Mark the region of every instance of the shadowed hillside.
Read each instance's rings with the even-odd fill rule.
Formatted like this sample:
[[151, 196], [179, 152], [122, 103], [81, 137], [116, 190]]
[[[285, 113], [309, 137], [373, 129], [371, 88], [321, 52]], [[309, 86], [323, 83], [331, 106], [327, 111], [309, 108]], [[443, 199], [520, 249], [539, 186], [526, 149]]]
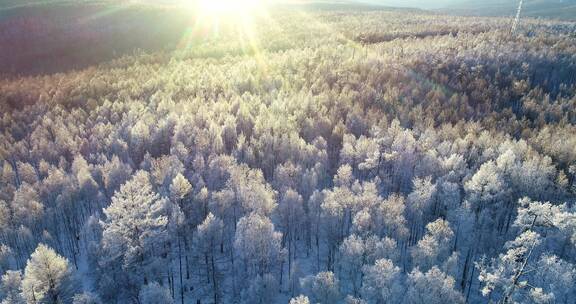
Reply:
[[164, 49], [173, 49], [188, 29], [193, 26], [194, 15], [190, 12], [173, 9], [165, 9], [144, 5], [119, 5], [92, 3], [83, 5], [66, 3], [47, 5], [34, 5], [0, 10], [0, 75], [24, 75], [52, 73], [85, 67], [132, 53], [138, 50], [157, 51]]

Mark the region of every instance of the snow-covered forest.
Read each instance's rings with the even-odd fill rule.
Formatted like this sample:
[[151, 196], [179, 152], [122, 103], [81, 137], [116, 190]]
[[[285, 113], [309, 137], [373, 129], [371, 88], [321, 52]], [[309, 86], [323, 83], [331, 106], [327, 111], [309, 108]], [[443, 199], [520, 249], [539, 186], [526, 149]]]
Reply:
[[511, 18], [454, 17], [409, 11], [328, 11], [295, 12], [287, 10], [257, 21], [254, 36], [241, 35], [232, 28], [224, 28], [209, 39], [183, 38], [180, 44], [193, 44], [173, 50], [139, 51], [96, 66], [45, 75], [4, 77], [0, 85], [0, 303], [136, 303], [140, 304], [197, 303], [384, 304], [485, 303], [576, 303], [576, 23], [525, 18], [516, 33], [510, 33]]

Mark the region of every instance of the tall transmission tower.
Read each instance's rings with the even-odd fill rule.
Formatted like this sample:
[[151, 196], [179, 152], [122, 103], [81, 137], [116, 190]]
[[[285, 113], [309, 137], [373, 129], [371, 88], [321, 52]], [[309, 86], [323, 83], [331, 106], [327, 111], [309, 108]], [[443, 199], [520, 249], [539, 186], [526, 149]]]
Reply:
[[517, 31], [520, 21], [523, 4], [523, 0], [520, 0], [519, 4], [514, 21], [512, 25], [511, 32], [511, 34], [513, 34]]

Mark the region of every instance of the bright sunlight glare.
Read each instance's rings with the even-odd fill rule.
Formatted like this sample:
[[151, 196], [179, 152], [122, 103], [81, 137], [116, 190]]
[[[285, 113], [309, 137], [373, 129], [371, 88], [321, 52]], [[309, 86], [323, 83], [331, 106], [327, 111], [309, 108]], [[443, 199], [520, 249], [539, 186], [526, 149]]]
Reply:
[[233, 35], [229, 37], [237, 40], [242, 47], [242, 49], [248, 53], [254, 54], [258, 57], [261, 52], [259, 36], [258, 25], [262, 20], [270, 20], [267, 10], [269, 4], [276, 0], [183, 0], [185, 4], [193, 13], [194, 24], [189, 34], [184, 36], [179, 47], [184, 48], [190, 47], [191, 43], [190, 37], [194, 37], [195, 34], [199, 33], [205, 37], [217, 37], [221, 35]]
[[192, 7], [192, 8], [197, 10], [200, 14], [209, 15], [213, 17], [232, 17], [242, 15], [244, 16], [254, 14], [263, 9], [266, 4], [267, 0], [193, 0], [188, 2]]
[[245, 11], [247, 10], [250, 11], [254, 9], [259, 6], [261, 1], [255, 0], [201, 0], [199, 2], [200, 8], [206, 11], [214, 13], [225, 13]]

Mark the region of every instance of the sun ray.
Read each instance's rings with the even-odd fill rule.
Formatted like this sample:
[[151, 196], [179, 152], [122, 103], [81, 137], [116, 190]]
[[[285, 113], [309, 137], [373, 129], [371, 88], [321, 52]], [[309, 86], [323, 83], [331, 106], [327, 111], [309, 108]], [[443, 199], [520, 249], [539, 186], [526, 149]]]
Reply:
[[[242, 54], [249, 56], [254, 56], [262, 71], [266, 71], [266, 56], [261, 44], [259, 32], [260, 29], [257, 24], [263, 21], [269, 22], [274, 20], [270, 16], [267, 9], [268, 1], [264, 0], [198, 0], [194, 1], [185, 1], [184, 6], [190, 11], [191, 17], [191, 24], [183, 31], [182, 36], [177, 46], [177, 51], [184, 52], [191, 50], [200, 43], [211, 41], [215, 42], [225, 40], [236, 43]], [[275, 24], [273, 26], [277, 27], [279, 25]]]

